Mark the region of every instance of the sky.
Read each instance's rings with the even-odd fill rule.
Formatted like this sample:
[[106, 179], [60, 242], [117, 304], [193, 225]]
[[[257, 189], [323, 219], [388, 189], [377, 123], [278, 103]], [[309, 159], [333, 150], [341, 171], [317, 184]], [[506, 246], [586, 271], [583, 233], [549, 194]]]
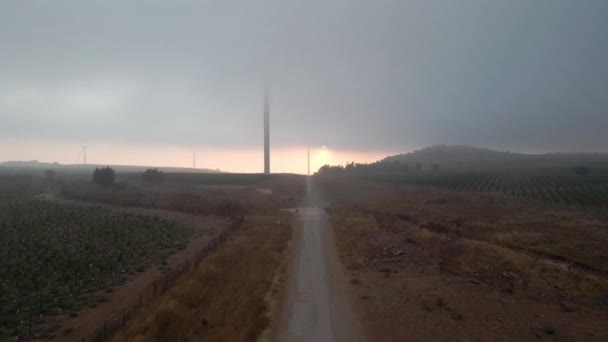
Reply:
[[270, 92], [272, 169], [278, 172], [306, 172], [306, 147], [310, 146], [317, 163], [365, 162], [435, 144], [467, 144], [521, 152], [580, 151], [608, 153], [608, 0], [533, 0], [488, 1], [484, 0], [413, 0], [205, 1], [115, 0], [93, 1], [5, 0], [0, 2], [0, 160], [32, 160], [78, 163], [80, 146], [88, 145], [89, 160], [94, 163], [191, 166], [193, 151], [197, 151], [198, 166], [231, 171], [255, 172], [262, 169], [262, 115], [264, 87]]

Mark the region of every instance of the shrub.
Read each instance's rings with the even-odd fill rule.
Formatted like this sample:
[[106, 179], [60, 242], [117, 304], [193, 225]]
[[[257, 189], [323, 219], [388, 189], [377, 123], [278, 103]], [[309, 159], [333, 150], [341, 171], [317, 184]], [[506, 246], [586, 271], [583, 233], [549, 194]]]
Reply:
[[586, 166], [580, 165], [581, 166], [576, 166], [572, 169], [574, 173], [580, 176], [585, 176], [589, 174], [590, 173], [590, 169]]
[[55, 171], [51, 169], [48, 169], [44, 171], [44, 174], [46, 178], [51, 179], [55, 177], [56, 176], [56, 172]]
[[93, 174], [93, 181], [97, 184], [103, 186], [111, 186], [114, 184], [115, 180], [115, 173], [113, 169], [109, 167], [104, 167], [100, 168], [96, 168]]
[[164, 173], [155, 168], [156, 169], [147, 169], [142, 175], [142, 179], [147, 182], [151, 182], [158, 183], [163, 181], [164, 179]]
[[543, 328], [543, 330], [546, 334], [551, 335], [555, 335], [556, 333], [556, 328], [551, 325], [544, 325]]

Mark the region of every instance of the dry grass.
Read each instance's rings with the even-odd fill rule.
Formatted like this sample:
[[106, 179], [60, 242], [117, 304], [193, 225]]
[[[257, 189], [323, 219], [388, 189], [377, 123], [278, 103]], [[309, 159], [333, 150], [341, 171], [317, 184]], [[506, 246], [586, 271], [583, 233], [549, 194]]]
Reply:
[[115, 341], [254, 341], [269, 324], [269, 305], [267, 296], [272, 286], [272, 281], [279, 266], [285, 259], [285, 250], [292, 231], [289, 214], [277, 211], [270, 214], [248, 217], [244, 227], [207, 259], [203, 261], [192, 275], [186, 276], [155, 303], [146, 308], [131, 321], [127, 329], [115, 337]]
[[202, 191], [197, 188], [187, 185], [161, 184], [150, 184], [138, 182], [125, 182], [120, 186], [104, 188], [88, 182], [76, 182], [63, 185], [61, 193], [64, 197], [87, 201], [106, 203], [118, 206], [155, 208], [199, 214], [237, 217], [242, 215], [248, 211], [242, 194], [234, 193], [227, 193], [220, 188], [213, 191]]
[[604, 341], [608, 336], [604, 323], [608, 317], [608, 263], [604, 262], [608, 257], [608, 220], [597, 213], [560, 207], [536, 206], [530, 203], [501, 198], [372, 183], [350, 179], [322, 180], [326, 198], [332, 203], [329, 212], [340, 256], [352, 279], [358, 280], [352, 286], [357, 298], [367, 332], [377, 340], [390, 341], [415, 341], [444, 340], [448, 335], [454, 340], [532, 340], [551, 335], [543, 330], [542, 326], [550, 326], [557, 337], [564, 340]]
[[305, 191], [305, 177], [293, 175], [278, 175], [253, 185], [204, 185], [185, 183], [176, 183], [166, 182], [155, 184], [132, 180], [122, 182], [113, 187], [101, 187], [89, 181], [76, 180], [64, 183], [61, 189], [61, 196], [86, 201], [100, 202], [119, 206], [156, 208], [197, 214], [236, 217], [249, 213], [282, 208], [295, 207]]
[[[354, 238], [343, 239], [343, 256], [349, 257], [351, 268], [356, 267], [352, 262], [354, 256], [359, 265], [366, 260], [378, 255], [378, 248], [369, 243], [369, 237], [384, 248], [387, 256], [393, 255], [412, 246], [423, 249], [436, 259], [442, 271], [462, 276], [472, 277], [506, 292], [516, 292], [527, 297], [553, 301], [568, 300], [591, 306], [600, 304], [599, 298], [608, 293], [608, 279], [590, 272], [575, 269], [551, 259], [543, 258], [520, 249], [511, 249], [501, 244], [461, 237], [449, 231], [443, 231], [435, 226], [426, 224], [421, 225], [395, 220], [391, 224], [383, 220], [381, 225], [378, 219], [381, 214], [348, 210], [332, 211], [332, 223], [342, 237], [350, 236]], [[386, 242], [382, 242], [381, 236], [386, 236]]]

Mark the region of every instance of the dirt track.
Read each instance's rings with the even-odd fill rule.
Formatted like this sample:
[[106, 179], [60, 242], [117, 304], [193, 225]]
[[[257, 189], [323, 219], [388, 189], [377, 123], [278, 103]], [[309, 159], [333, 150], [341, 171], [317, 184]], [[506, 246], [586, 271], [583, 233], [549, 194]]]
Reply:
[[360, 341], [364, 340], [360, 323], [352, 308], [344, 273], [336, 254], [333, 236], [326, 213], [322, 208], [322, 202], [309, 182], [307, 197], [303, 205], [298, 211], [298, 221], [295, 246], [286, 296], [274, 340], [281, 341], [318, 341], [322, 342], [345, 341]]

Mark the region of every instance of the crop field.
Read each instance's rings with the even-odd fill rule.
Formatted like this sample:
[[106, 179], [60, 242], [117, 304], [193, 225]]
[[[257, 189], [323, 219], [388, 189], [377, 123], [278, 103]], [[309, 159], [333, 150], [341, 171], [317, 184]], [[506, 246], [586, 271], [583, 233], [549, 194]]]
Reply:
[[0, 174], [0, 200], [9, 198], [22, 197], [30, 195], [36, 191], [39, 182], [35, 182], [33, 177], [28, 174]]
[[0, 341], [31, 335], [42, 337], [52, 332], [44, 319], [56, 315], [77, 315], [80, 308], [93, 307], [104, 300], [104, 293], [112, 291], [112, 287], [125, 282], [131, 275], [143, 271], [151, 265], [164, 263], [167, 257], [185, 247], [193, 233], [192, 229], [157, 217], [131, 214], [103, 208], [72, 205], [62, 205], [32, 200], [0, 202]]
[[[185, 183], [196, 185], [253, 185], [263, 181], [275, 178], [277, 175], [235, 173], [193, 173], [171, 172], [164, 172], [164, 177], [166, 182]], [[128, 180], [141, 179], [141, 173], [122, 173], [121, 178]]]
[[525, 174], [471, 173], [430, 172], [418, 173], [412, 172], [404, 174], [393, 174], [366, 176], [367, 179], [395, 183], [413, 184], [438, 187], [458, 191], [468, 191], [496, 193], [523, 199], [530, 199], [576, 206], [608, 206], [608, 172], [591, 176], [579, 176], [556, 173], [538, 174], [533, 173]]

